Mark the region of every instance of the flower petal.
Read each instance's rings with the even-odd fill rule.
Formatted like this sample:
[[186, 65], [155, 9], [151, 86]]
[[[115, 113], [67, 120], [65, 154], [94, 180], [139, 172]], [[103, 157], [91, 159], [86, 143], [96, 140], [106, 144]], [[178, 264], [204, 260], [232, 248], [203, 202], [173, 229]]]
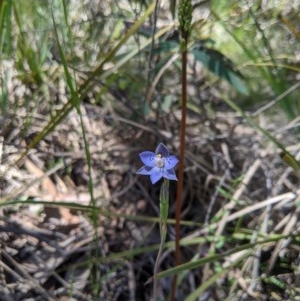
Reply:
[[168, 170], [174, 168], [179, 161], [177, 157], [172, 155], [165, 158], [165, 168]]
[[163, 176], [163, 172], [162, 169], [158, 168], [154, 168], [151, 170], [150, 179], [152, 183], [153, 184], [154, 184], [160, 180]]
[[170, 180], [176, 180], [177, 182], [177, 178], [174, 170], [172, 169], [167, 170], [165, 169], [163, 173], [163, 177]]
[[141, 160], [146, 166], [153, 167], [155, 166], [155, 153], [149, 151], [145, 151], [139, 154]]
[[140, 168], [136, 173], [136, 174], [145, 175], [151, 175], [152, 171], [150, 171], [154, 168], [148, 166], [144, 166]]
[[164, 157], [165, 158], [169, 156], [169, 154], [170, 156], [169, 151], [166, 146], [162, 143], [160, 143], [157, 147], [155, 151], [156, 156], [157, 154], [161, 154], [163, 158]]

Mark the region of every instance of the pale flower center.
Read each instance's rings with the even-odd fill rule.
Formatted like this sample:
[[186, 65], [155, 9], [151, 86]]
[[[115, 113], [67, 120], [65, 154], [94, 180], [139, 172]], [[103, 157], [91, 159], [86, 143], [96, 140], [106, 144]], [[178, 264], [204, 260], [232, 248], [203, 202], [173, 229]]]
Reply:
[[155, 158], [155, 162], [156, 166], [160, 168], [164, 168], [165, 162], [165, 160], [164, 156], [163, 158], [161, 154], [157, 154]]

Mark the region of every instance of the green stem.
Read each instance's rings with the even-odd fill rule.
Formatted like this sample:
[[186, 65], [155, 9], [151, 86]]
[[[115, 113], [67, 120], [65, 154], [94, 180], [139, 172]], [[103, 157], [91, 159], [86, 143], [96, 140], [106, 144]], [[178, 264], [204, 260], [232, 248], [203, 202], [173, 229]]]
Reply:
[[154, 268], [153, 292], [153, 301], [157, 301], [157, 296], [158, 280], [156, 276], [158, 272], [160, 266], [161, 260], [162, 255], [166, 239], [167, 231], [167, 222], [169, 207], [169, 180], [165, 179], [161, 187], [160, 194], [160, 232], [161, 240], [159, 249]]

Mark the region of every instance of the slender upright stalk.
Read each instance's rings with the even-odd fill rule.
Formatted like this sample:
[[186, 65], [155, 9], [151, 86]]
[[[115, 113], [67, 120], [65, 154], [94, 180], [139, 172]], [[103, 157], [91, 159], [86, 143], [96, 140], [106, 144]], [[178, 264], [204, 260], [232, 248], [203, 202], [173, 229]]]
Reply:
[[[185, 147], [186, 125], [187, 96], [187, 49], [189, 33], [191, 23], [192, 15], [192, 9], [191, 0], [180, 0], [178, 14], [180, 26], [181, 40], [182, 66], [181, 82], [182, 86], [182, 100], [181, 117], [180, 140], [180, 157], [178, 173], [177, 197], [176, 202], [176, 212], [175, 217], [176, 221], [175, 228], [176, 233], [175, 246], [175, 266], [179, 266], [181, 261], [180, 248], [180, 223], [182, 202], [183, 188], [184, 161], [185, 155]], [[173, 279], [171, 295], [171, 301], [175, 301], [175, 297], [177, 282], [177, 274], [175, 274]]]
[[161, 240], [159, 249], [157, 257], [154, 268], [153, 294], [153, 297], [154, 301], [157, 301], [157, 295], [158, 282], [156, 276], [158, 272], [161, 261], [161, 258], [166, 239], [167, 233], [167, 222], [169, 207], [169, 180], [165, 179], [161, 187], [160, 194], [160, 234]]

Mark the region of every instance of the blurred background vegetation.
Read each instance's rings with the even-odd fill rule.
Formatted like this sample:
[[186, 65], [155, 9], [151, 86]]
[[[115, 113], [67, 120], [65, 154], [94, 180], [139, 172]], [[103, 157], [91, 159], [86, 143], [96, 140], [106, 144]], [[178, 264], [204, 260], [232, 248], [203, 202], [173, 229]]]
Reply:
[[[151, 187], [147, 179], [136, 177], [135, 172], [139, 167], [138, 152], [145, 150], [154, 150], [158, 142], [163, 142], [177, 155], [179, 147], [181, 85], [180, 42], [175, 1], [160, 1], [158, 10], [151, 1], [69, 0], [0, 0], [0, 96], [2, 149], [1, 185], [2, 231], [9, 233], [1, 236], [2, 254], [1, 287], [9, 300], [62, 300], [115, 300], [151, 300], [151, 288], [143, 285], [151, 277], [159, 238], [157, 220], [159, 187]], [[184, 254], [185, 263], [199, 255], [207, 259], [195, 273], [188, 266], [182, 281], [177, 300], [207, 300], [298, 300], [299, 288], [291, 279], [299, 265], [299, 249], [293, 239], [299, 239], [298, 203], [272, 210], [267, 199], [298, 190], [298, 181], [288, 168], [281, 163], [276, 147], [269, 138], [242, 118], [244, 113], [296, 156], [298, 151], [300, 100], [299, 96], [300, 78], [300, 1], [275, 0], [269, 1], [202, 0], [193, 2], [193, 24], [190, 41], [188, 63], [188, 124], [183, 223], [183, 237], [191, 239], [192, 247], [186, 247]], [[28, 228], [60, 231], [62, 236], [53, 238], [54, 249], [63, 249], [62, 242], [68, 237], [79, 235], [80, 246], [72, 243], [61, 258], [42, 279], [38, 278], [38, 260], [31, 258], [33, 251], [42, 248], [42, 259], [46, 254], [40, 243], [44, 240], [51, 245], [50, 237], [34, 236]], [[241, 254], [235, 248], [241, 244], [256, 241], [253, 237], [270, 233], [274, 243], [257, 249], [236, 259], [236, 270], [224, 265], [225, 255], [218, 258], [208, 256], [231, 250], [235, 254]], [[258, 201], [266, 201], [266, 206], [241, 215], [213, 239], [214, 229], [209, 227], [223, 221], [223, 216], [252, 206]], [[161, 282], [161, 296], [168, 296], [171, 280]], [[214, 273], [221, 273], [209, 286], [200, 286]], [[170, 256], [162, 265], [162, 270], [168, 270], [174, 263]], [[21, 280], [26, 282], [26, 289], [7, 285]], [[281, 240], [288, 233], [288, 225], [295, 231], [291, 240]], [[247, 173], [251, 176], [242, 192], [240, 186]], [[173, 225], [170, 220], [169, 241], [174, 239]], [[282, 227], [274, 227], [286, 216], [290, 217]], [[37, 263], [35, 268], [25, 269], [29, 261]], [[255, 252], [259, 262], [248, 264]], [[237, 280], [237, 274], [244, 278], [247, 288]], [[168, 244], [165, 255], [172, 254], [173, 246]], [[49, 204], [53, 205], [59, 212], [48, 211]], [[191, 296], [197, 287], [202, 287], [197, 296]], [[289, 255], [283, 258], [279, 256], [279, 249]], [[174, 217], [174, 204], [170, 209], [170, 218]], [[207, 241], [194, 241], [195, 237], [202, 239], [207, 236]], [[283, 280], [276, 275], [289, 275]], [[14, 268], [18, 271], [18, 276], [11, 273]], [[20, 243], [20, 233], [25, 242]], [[175, 191], [170, 194], [175, 200]]]

